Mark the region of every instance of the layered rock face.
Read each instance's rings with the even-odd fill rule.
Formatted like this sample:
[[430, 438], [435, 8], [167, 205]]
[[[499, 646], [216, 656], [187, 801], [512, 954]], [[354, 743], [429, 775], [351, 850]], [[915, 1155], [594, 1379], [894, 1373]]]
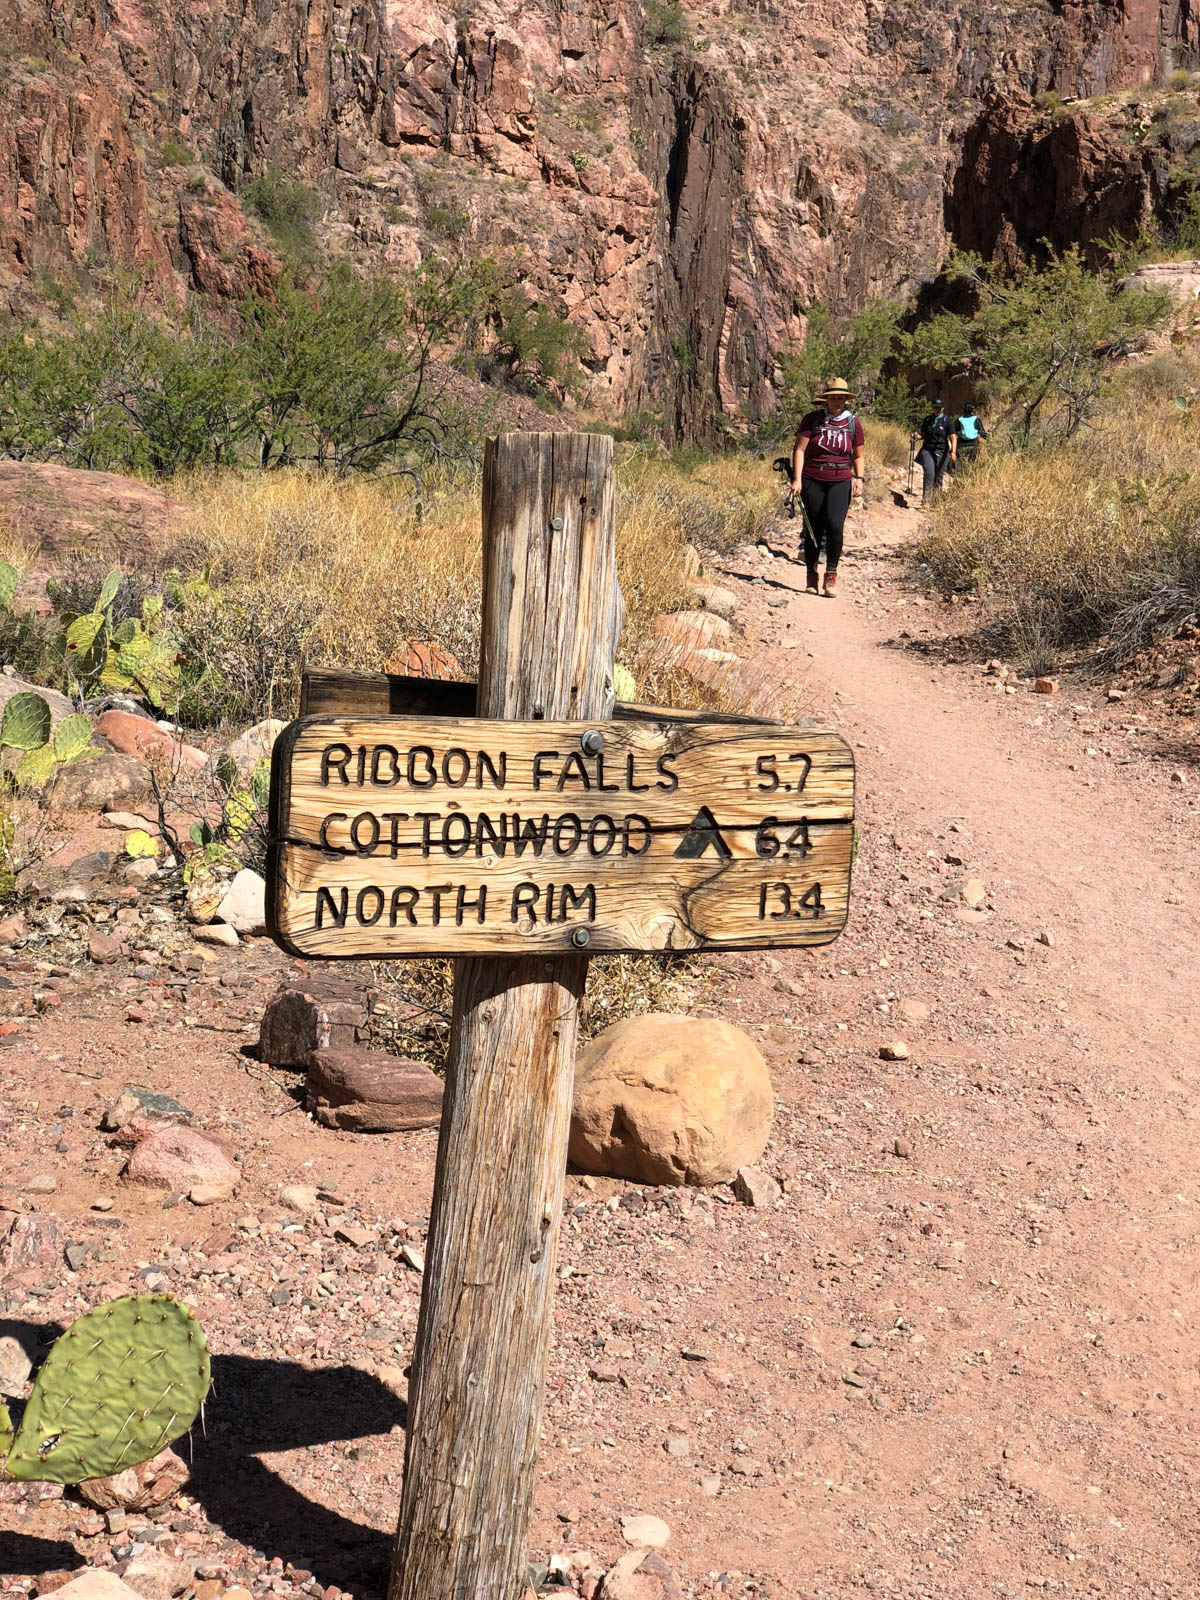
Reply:
[[[863, 6], [819, 11], [804, 0], [699, 0], [680, 11], [668, 0], [494, 0], [286, 0], [0, 0], [0, 294], [15, 311], [107, 263], [138, 273], [158, 296], [229, 295], [269, 286], [275, 267], [269, 240], [238, 201], [249, 179], [275, 165], [306, 180], [320, 197], [322, 242], [369, 263], [411, 265], [429, 248], [506, 252], [519, 259], [532, 292], [570, 314], [588, 336], [593, 413], [653, 408], [685, 436], [711, 433], [719, 413], [751, 421], [773, 408], [776, 353], [804, 337], [804, 311], [818, 300], [849, 308], [870, 294], [903, 290], [936, 269], [950, 224], [989, 250], [1018, 251], [1044, 219], [1019, 220], [1033, 188], [1052, 221], [1064, 193], [1088, 227], [1121, 219], [1144, 176], [1099, 153], [1117, 199], [1090, 201], [1066, 133], [1029, 153], [1030, 96], [1048, 88], [1089, 96], [1152, 81], [1197, 59], [1197, 23], [1185, 0], [1076, 5], [1063, 0], [958, 0], [936, 9], [919, 0], [867, 0]], [[1078, 142], [1104, 143], [1098, 131], [1078, 129]]]

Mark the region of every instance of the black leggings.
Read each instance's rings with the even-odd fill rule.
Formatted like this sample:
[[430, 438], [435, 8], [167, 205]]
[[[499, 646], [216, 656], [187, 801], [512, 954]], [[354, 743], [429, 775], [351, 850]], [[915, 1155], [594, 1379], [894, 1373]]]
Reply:
[[918, 453], [916, 458], [917, 464], [921, 467], [923, 476], [923, 492], [926, 496], [935, 487], [941, 486], [950, 459], [948, 450], [937, 455], [927, 447], [923, 447]]
[[848, 479], [836, 482], [826, 482], [805, 477], [801, 485], [801, 498], [805, 515], [803, 541], [806, 567], [816, 569], [822, 542], [825, 547], [827, 572], [836, 572], [842, 554], [845, 522], [851, 502], [852, 481]]

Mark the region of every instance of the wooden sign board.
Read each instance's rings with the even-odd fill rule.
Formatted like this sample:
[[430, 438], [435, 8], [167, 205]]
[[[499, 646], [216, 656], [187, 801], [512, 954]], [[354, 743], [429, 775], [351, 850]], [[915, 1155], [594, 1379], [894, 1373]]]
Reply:
[[847, 743], [830, 731], [763, 724], [507, 722], [395, 716], [314, 716], [294, 721], [275, 743], [267, 911], [275, 939], [294, 954], [324, 958], [686, 950], [823, 944], [837, 936], [846, 921], [852, 860], [854, 767]]

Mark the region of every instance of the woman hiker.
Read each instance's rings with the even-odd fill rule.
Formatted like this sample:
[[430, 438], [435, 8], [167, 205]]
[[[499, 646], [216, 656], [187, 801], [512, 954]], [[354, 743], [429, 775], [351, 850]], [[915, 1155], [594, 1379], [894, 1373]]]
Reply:
[[792, 489], [800, 495], [804, 520], [803, 540], [807, 592], [818, 593], [818, 565], [822, 543], [825, 548], [824, 592], [828, 597], [836, 593], [837, 572], [843, 546], [844, 526], [853, 494], [862, 498], [865, 451], [864, 426], [849, 408], [851, 392], [843, 379], [833, 378], [814, 399], [814, 408], [800, 423], [793, 452]]
[[986, 440], [988, 436], [986, 428], [974, 405], [968, 403], [957, 420], [958, 454], [965, 467], [975, 461], [979, 448], [980, 442]]

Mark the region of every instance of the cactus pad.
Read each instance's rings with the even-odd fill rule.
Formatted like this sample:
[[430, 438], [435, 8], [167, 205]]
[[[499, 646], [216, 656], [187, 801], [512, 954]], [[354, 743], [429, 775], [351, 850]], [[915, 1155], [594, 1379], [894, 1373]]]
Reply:
[[92, 732], [90, 720], [84, 715], [73, 714], [65, 717], [59, 724], [53, 735], [53, 752], [56, 760], [66, 762], [78, 759], [92, 749]]
[[0, 1399], [0, 1475], [3, 1471], [5, 1460], [11, 1448], [13, 1439], [13, 1431], [9, 1412], [4, 1401]]
[[51, 709], [45, 698], [37, 691], [25, 691], [13, 695], [5, 707], [0, 730], [0, 744], [27, 751], [37, 749], [49, 741], [51, 729]]
[[148, 1459], [192, 1426], [210, 1383], [210, 1363], [202, 1328], [189, 1310], [166, 1295], [142, 1295], [115, 1300], [79, 1318], [55, 1344], [38, 1374], [6, 1465], [15, 1479], [73, 1483], [107, 1476]]

